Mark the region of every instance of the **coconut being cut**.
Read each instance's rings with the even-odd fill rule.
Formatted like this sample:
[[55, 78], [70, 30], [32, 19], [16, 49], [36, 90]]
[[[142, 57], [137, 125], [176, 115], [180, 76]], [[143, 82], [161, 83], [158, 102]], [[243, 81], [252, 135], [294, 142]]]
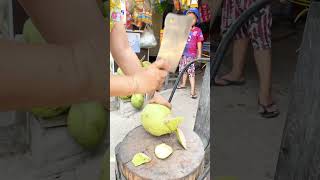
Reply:
[[144, 107], [144, 108], [141, 114], [141, 121], [142, 125], [146, 131], [152, 135], [157, 136], [162, 136], [162, 135], [174, 133], [183, 120], [183, 117], [173, 117], [172, 114], [171, 110], [165, 106], [158, 104], [149, 104]]

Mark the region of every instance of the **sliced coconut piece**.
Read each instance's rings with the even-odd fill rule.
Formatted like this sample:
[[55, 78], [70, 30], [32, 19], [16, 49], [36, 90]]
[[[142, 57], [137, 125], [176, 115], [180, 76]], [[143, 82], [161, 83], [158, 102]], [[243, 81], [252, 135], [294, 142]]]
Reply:
[[177, 128], [176, 135], [179, 142], [183, 147], [185, 149], [187, 149], [186, 139], [181, 129]]
[[179, 126], [182, 122], [183, 121], [183, 117], [173, 117], [170, 115], [166, 118], [165, 123], [166, 125], [172, 132], [176, 131]]
[[135, 154], [135, 155], [132, 160], [132, 163], [135, 165], [133, 166], [137, 166], [150, 162], [151, 160], [151, 158], [145, 154], [143, 153], [139, 153]]
[[173, 150], [170, 146], [164, 143], [160, 144], [155, 147], [155, 155], [160, 159], [164, 159], [168, 157], [172, 154]]

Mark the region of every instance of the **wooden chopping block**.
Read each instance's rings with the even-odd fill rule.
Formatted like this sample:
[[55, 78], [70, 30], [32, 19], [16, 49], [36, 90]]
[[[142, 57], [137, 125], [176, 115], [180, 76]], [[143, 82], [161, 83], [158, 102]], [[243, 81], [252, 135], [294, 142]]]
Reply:
[[[116, 163], [117, 161], [116, 175], [117, 179], [138, 180], [152, 179], [154, 180], [158, 179], [160, 180], [169, 179], [190, 180], [194, 180], [204, 171], [204, 148], [201, 140], [199, 136], [191, 130], [184, 132], [187, 142], [187, 151], [179, 144], [175, 134], [166, 135], [158, 137], [153, 136], [146, 132], [142, 126], [138, 126], [138, 127], [129, 132], [122, 142], [118, 144], [115, 151], [116, 153]], [[162, 143], [165, 143], [173, 148], [173, 153], [166, 159], [162, 160], [157, 158], [154, 153], [155, 146]], [[148, 155], [152, 160], [148, 163], [135, 167], [131, 161], [134, 155], [140, 152], [142, 152]]]

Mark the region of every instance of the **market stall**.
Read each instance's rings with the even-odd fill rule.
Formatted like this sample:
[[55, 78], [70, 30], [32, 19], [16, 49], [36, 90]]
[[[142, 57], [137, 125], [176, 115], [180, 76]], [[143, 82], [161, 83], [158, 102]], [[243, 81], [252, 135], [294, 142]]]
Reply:
[[140, 58], [145, 57], [144, 59], [152, 62], [155, 60], [159, 50], [161, 37], [161, 31], [164, 27], [164, 20], [167, 14], [170, 13], [184, 14], [189, 8], [194, 7], [198, 8], [200, 12], [201, 16], [201, 22], [199, 26], [204, 34], [205, 42], [203, 45], [203, 52], [205, 56], [209, 56], [210, 46], [209, 33], [210, 13], [209, 4], [208, 0], [158, 0], [154, 1], [150, 0], [139, 0], [129, 1], [127, 0], [126, 3], [125, 19], [124, 23], [125, 23], [129, 39], [130, 45]]
[[[153, 62], [155, 61], [160, 47], [162, 34], [164, 26], [164, 21], [168, 13], [184, 14], [191, 8], [197, 8], [200, 13], [200, 22], [197, 26], [201, 29], [204, 36], [204, 40], [202, 48], [202, 57], [210, 57], [210, 40], [209, 36], [210, 16], [209, 1], [207, 0], [143, 0], [126, 0], [123, 4], [123, 23], [125, 24], [130, 45], [139, 58], [146, 61]], [[168, 88], [168, 83], [177, 79], [177, 73], [175, 74], [170, 74], [165, 83], [165, 89]], [[112, 70], [115, 73], [118, 68], [114, 62], [112, 56], [111, 57]], [[203, 70], [204, 65], [200, 63], [197, 67], [201, 70]]]

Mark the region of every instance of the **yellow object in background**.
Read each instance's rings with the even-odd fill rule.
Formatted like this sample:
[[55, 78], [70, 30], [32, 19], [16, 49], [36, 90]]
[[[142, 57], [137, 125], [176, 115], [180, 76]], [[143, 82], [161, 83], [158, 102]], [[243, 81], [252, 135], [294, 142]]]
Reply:
[[160, 43], [161, 43], [163, 36], [164, 30], [162, 30], [164, 29], [160, 30]]
[[191, 0], [186, 0], [187, 2], [187, 3], [188, 8], [191, 4]]
[[190, 7], [193, 8], [198, 8], [198, 0], [191, 0], [191, 2]]

